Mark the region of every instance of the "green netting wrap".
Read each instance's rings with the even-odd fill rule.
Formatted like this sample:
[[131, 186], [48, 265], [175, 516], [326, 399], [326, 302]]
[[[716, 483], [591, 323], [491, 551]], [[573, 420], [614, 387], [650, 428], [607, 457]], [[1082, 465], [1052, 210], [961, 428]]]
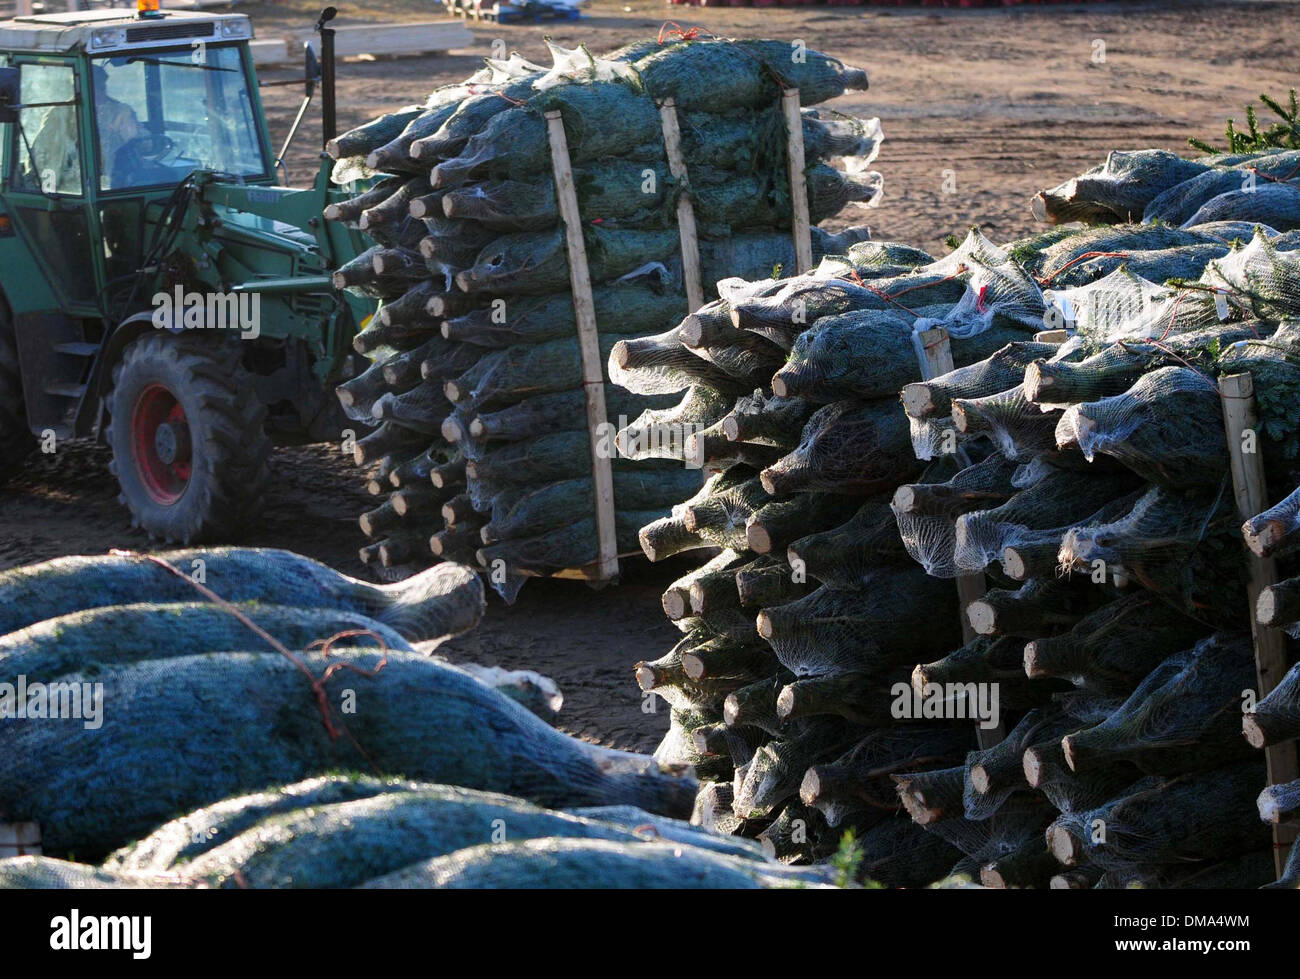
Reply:
[[[481, 179], [532, 180], [551, 169], [549, 148], [542, 111], [553, 107], [563, 114], [573, 162], [579, 169], [614, 157], [652, 165], [663, 161], [662, 132], [654, 102], [633, 96], [621, 86], [605, 86], [597, 90], [569, 88], [559, 100], [548, 98], [536, 108], [512, 109], [495, 117], [456, 155], [436, 165], [431, 176], [434, 187], [453, 188]], [[683, 153], [688, 169], [713, 168], [742, 174], [775, 173], [785, 166], [784, 124], [778, 107], [770, 106], [753, 112], [729, 115], [701, 112], [680, 112]], [[842, 158], [857, 173], [875, 158], [881, 138], [878, 121], [805, 110], [801, 116], [807, 160]], [[606, 120], [603, 131], [593, 128], [593, 118]], [[620, 139], [619, 145], [609, 146], [610, 133]], [[617, 118], [616, 127], [607, 123]]]
[[[502, 348], [521, 343], [533, 343], [573, 337], [577, 330], [571, 295], [568, 291], [545, 296], [513, 297], [444, 321], [442, 331], [447, 339], [490, 348]], [[686, 314], [686, 302], [665, 267], [655, 267], [642, 274], [592, 289], [597, 325], [602, 332], [629, 334], [656, 333], [673, 325]]]
[[715, 424], [726, 415], [730, 406], [730, 400], [715, 389], [704, 385], [692, 385], [675, 405], [662, 409], [648, 409], [630, 422], [625, 422], [615, 436], [615, 444], [623, 457], [634, 459], [673, 459], [692, 462], [694, 468], [699, 469], [702, 460], [690, 460], [687, 453], [687, 441], [695, 433]]
[[1167, 225], [1180, 226], [1187, 222], [1203, 205], [1223, 194], [1255, 187], [1267, 181], [1285, 181], [1293, 178], [1300, 163], [1300, 151], [1281, 151], [1263, 155], [1252, 155], [1249, 159], [1211, 164], [1210, 168], [1171, 185], [1151, 200], [1143, 213], [1142, 220], [1147, 223], [1159, 222]]
[[1245, 570], [1238, 547], [1240, 538], [1226, 478], [1216, 492], [1182, 493], [1155, 487], [1143, 494], [1127, 512], [1109, 521], [1072, 527], [1063, 537], [1058, 558], [1062, 567], [1092, 574], [1104, 573], [1112, 579], [1133, 580], [1169, 598], [1205, 621], [1218, 623], [1222, 628], [1241, 628], [1246, 612], [1235, 604], [1214, 600], [1225, 589], [1244, 585]]
[[520, 843], [484, 845], [418, 864], [368, 883], [369, 888], [511, 889], [641, 889], [806, 887], [827, 881], [827, 875], [819, 870], [766, 865], [675, 844], [542, 839]]
[[[1031, 532], [1069, 525], [1071, 521], [1086, 519], [1107, 503], [1124, 495], [1134, 488], [1134, 478], [1124, 473], [1099, 474], [1084, 481], [1068, 470], [1050, 469], [1042, 477], [1019, 491], [1006, 502], [996, 507], [965, 513], [955, 517], [953, 567], [958, 574], [982, 570]], [[944, 563], [932, 557], [936, 569]]]
[[[629, 804], [671, 815], [689, 815], [695, 782], [662, 772], [645, 757], [598, 748], [560, 734], [520, 706], [461, 671], [409, 653], [335, 650], [333, 656], [298, 654], [313, 678], [341, 660], [354, 665], [324, 682], [327, 703], [355, 691], [355, 713], [341, 711], [333, 723], [345, 723], [350, 736], [333, 737], [309, 678], [280, 653], [244, 653], [192, 656], [103, 668], [93, 675], [65, 674], [64, 681], [103, 683], [104, 723], [93, 731], [74, 721], [54, 723], [10, 719], [0, 723], [0, 810], [8, 821], [40, 821], [48, 850], [89, 856], [120, 846], [175, 814], [239, 792], [293, 781], [344, 766], [513, 794], [546, 805]], [[221, 711], [195, 711], [195, 704], [224, 704]]]
[[[573, 389], [582, 385], [584, 376], [579, 341], [571, 336], [535, 344], [519, 344], [485, 354], [469, 370], [445, 385], [446, 398], [470, 415], [499, 410], [528, 398]], [[623, 337], [616, 334], [600, 336], [599, 343], [602, 356], [606, 358]]]
[[1194, 648], [1174, 654], [1152, 670], [1119, 709], [1100, 724], [1065, 736], [1062, 747], [1069, 769], [1080, 774], [1101, 771], [1126, 761], [1148, 774], [1175, 775], [1250, 757], [1256, 752], [1241, 736], [1242, 696], [1253, 685], [1253, 652], [1247, 636], [1219, 633], [1197, 644]]
[[299, 810], [421, 789], [421, 783], [394, 778], [381, 778], [359, 774], [319, 776], [278, 788], [223, 800], [168, 822], [142, 839], [114, 852], [104, 863], [105, 869], [123, 872], [163, 872], [194, 860], [251, 829], [265, 820]]
[[[585, 393], [580, 387], [571, 390], [527, 397], [502, 409], [474, 414], [470, 420], [468, 436], [462, 436], [460, 443], [468, 454], [480, 455], [490, 442], [516, 442], [557, 431], [586, 430]], [[606, 412], [613, 424], [648, 405], [666, 407], [678, 399], [674, 396], [647, 396], [633, 395], [623, 389], [607, 384], [605, 388]]]
[[1040, 220], [1057, 224], [1079, 221], [1087, 223], [1124, 223], [1140, 220], [1148, 205], [1166, 189], [1209, 169], [1206, 164], [1185, 160], [1170, 152], [1158, 150], [1145, 150], [1134, 152], [1111, 151], [1104, 163], [1050, 190], [1041, 191], [1033, 200], [1034, 214]]
[[1043, 282], [1055, 288], [1063, 288], [1087, 284], [1092, 278], [1077, 271], [1080, 265], [1091, 259], [1112, 254], [1124, 255], [1132, 252], [1176, 249], [1205, 244], [1222, 245], [1220, 238], [1209, 234], [1157, 225], [1131, 225], [1126, 224], [1073, 231], [1043, 245], [1027, 263], [1031, 271]]
[[[1167, 779], [1155, 775], [1144, 778], [1122, 794], [1088, 811], [1064, 814], [1047, 830], [1052, 853], [1066, 866], [1087, 862], [1108, 870], [1122, 870], [1133, 864], [1171, 864], [1215, 861], [1268, 846], [1268, 829], [1260, 822], [1252, 804], [1265, 777], [1262, 759]], [[1101, 832], [1094, 831], [1100, 821]]]
[[[1104, 277], [1122, 266], [1136, 276], [1154, 283], [1164, 283], [1171, 279], [1197, 279], [1211, 260], [1223, 257], [1228, 251], [1227, 244], [1199, 244], [1167, 249], [1136, 250], [1108, 253], [1081, 261], [1072, 267], [1066, 278], [1091, 282]], [[1245, 241], [1253, 234], [1253, 225], [1242, 228]], [[1232, 234], [1236, 229], [1216, 229], [1216, 233]]]
[[[482, 529], [482, 541], [486, 543], [536, 536], [572, 524], [574, 515], [595, 511], [594, 494], [589, 480], [575, 479], [528, 488], [518, 495], [505, 490], [491, 500], [490, 519]], [[699, 486], [699, 472], [679, 467], [658, 470], [616, 472], [613, 478], [614, 490], [621, 507], [631, 511], [662, 511], [666, 514], [674, 503]]]
[[1025, 395], [1044, 410], [1061, 408], [1123, 394], [1147, 372], [1163, 366], [1182, 366], [1207, 372], [1213, 371], [1220, 352], [1230, 350], [1239, 342], [1255, 337], [1267, 337], [1272, 331], [1272, 326], [1255, 320], [1237, 324], [1220, 324], [1200, 330], [1174, 334], [1154, 341], [1120, 340], [1085, 358], [1079, 354], [1071, 357], [1050, 356], [1022, 366]]
[[[670, 175], [666, 162], [615, 160], [574, 174], [580, 210], [609, 228], [677, 228], [676, 204], [684, 188]], [[690, 173], [689, 192], [697, 219], [708, 233], [715, 228], [723, 234], [730, 227], [790, 227], [790, 203], [788, 181], [772, 173], [739, 176], [713, 167], [697, 167]], [[553, 178], [545, 176], [530, 180], [485, 180], [448, 191], [442, 201], [447, 217], [461, 218], [504, 230], [539, 230], [556, 226], [560, 221]], [[851, 176], [820, 162], [808, 168], [806, 187], [813, 224], [835, 215], [852, 202], [871, 207], [882, 191], [879, 173]]]
[[[231, 612], [216, 605], [204, 603], [143, 603], [92, 609], [60, 616], [0, 637], [0, 673], [8, 683], [23, 675], [30, 682], [50, 682], [65, 673], [93, 671], [99, 664], [124, 664], [171, 657], [179, 647], [195, 652], [243, 647], [262, 643], [255, 633]], [[303, 649], [313, 642], [349, 630], [362, 631], [355, 644], [414, 652], [413, 647], [396, 631], [364, 615], [327, 609], [310, 609], [251, 603], [236, 605], [238, 612], [291, 649]], [[438, 631], [431, 637], [435, 643], [451, 636]], [[112, 635], [112, 645], [107, 649], [103, 636]]]
[[966, 820], [985, 821], [995, 814], [1014, 793], [1028, 794], [1031, 788], [1024, 778], [1023, 757], [1025, 750], [1037, 743], [1050, 740], [1077, 728], [1077, 722], [1058, 710], [1049, 708], [1030, 710], [1002, 741], [992, 747], [968, 753], [964, 768], [963, 809]]
[[884, 403], [837, 402], [819, 409], [809, 420], [803, 431], [800, 443], [793, 451], [763, 471], [763, 482], [769, 493], [820, 491], [837, 493], [862, 494], [881, 489], [889, 482], [919, 471], [920, 464], [911, 453], [905, 416], [894, 406]]
[[[673, 97], [684, 109], [708, 108], [717, 111], [739, 108], [758, 108], [771, 105], [781, 89], [799, 88], [802, 105], [814, 105], [852, 90], [866, 90], [866, 73], [794, 43], [764, 40], [718, 41], [691, 41], [668, 45], [633, 64], [643, 90], [657, 100]], [[718, 79], [727, 79], [726, 86], [719, 86]]]
[[[882, 568], [855, 590], [822, 587], [793, 602], [763, 611], [759, 627], [783, 665], [800, 676], [877, 671], [894, 664], [910, 664], [924, 651], [948, 641], [953, 649], [959, 644], [960, 630], [955, 614], [956, 598], [950, 583], [922, 574], [917, 568]], [[886, 684], [874, 692], [887, 712], [891, 694]]]
[[[206, 583], [228, 601], [269, 603], [303, 609], [329, 609], [369, 616], [413, 642], [445, 634], [435, 628], [450, 608], [462, 609], [466, 622], [453, 632], [471, 627], [483, 610], [482, 584], [469, 569], [452, 565], [434, 569], [396, 585], [378, 586], [349, 578], [311, 559], [283, 550], [243, 548], [201, 548], [166, 552], [159, 556], [189, 575], [202, 569]], [[192, 602], [199, 596], [193, 586], [143, 556], [104, 555], [61, 558], [0, 573], [0, 635], [71, 613], [137, 602]]]
[[71, 889], [130, 889], [175, 886], [175, 882], [164, 877], [131, 875], [100, 869], [90, 865], [41, 856], [22, 856], [0, 860], [0, 890]]
[[[508, 796], [440, 785], [409, 783], [391, 791], [338, 801], [312, 800], [275, 812], [257, 811], [240, 820], [242, 827], [208, 824], [206, 809], [161, 828], [139, 844], [111, 858], [106, 867], [128, 875], [171, 873], [195, 885], [249, 888], [332, 888], [356, 886], [414, 864], [475, 846], [506, 846], [534, 838], [584, 838], [629, 843], [658, 839], [762, 864], [761, 852], [671, 819], [658, 819], [642, 812], [652, 827], [637, 832], [637, 823], [547, 810]], [[197, 828], [206, 842], [202, 852], [169, 853], [178, 834]], [[623, 813], [620, 807], [589, 811]], [[226, 802], [227, 809], [244, 801], [237, 799]]]
[[1279, 231], [1286, 231], [1300, 228], [1300, 187], [1293, 183], [1265, 182], [1247, 189], [1238, 189], [1221, 194], [1205, 202], [1182, 226], [1190, 228], [1227, 220], [1242, 220], [1260, 224]]
[[[562, 231], [506, 234], [484, 248], [473, 265], [456, 276], [457, 285], [467, 293], [493, 297], [557, 292], [569, 284], [569, 268]], [[680, 244], [676, 231], [645, 231], [626, 229], [608, 229], [598, 226], [585, 229], [584, 236], [590, 273], [594, 281], [609, 281], [639, 271], [644, 265], [659, 263], [671, 270], [674, 281], [680, 281]], [[699, 243], [703, 282], [710, 284], [732, 273], [753, 279], [776, 268], [794, 266], [794, 246], [789, 235], [752, 233]], [[813, 257], [838, 253], [865, 236], [864, 229], [851, 229], [834, 235], [813, 228]]]
[[1146, 592], [1137, 591], [1105, 604], [1082, 618], [1067, 631], [1054, 636], [1035, 638], [1024, 649], [1024, 670], [1032, 678], [1052, 677], [1070, 680], [1081, 687], [1108, 694], [1129, 694], [1137, 684], [1170, 655], [1189, 648], [1210, 632], [1209, 627], [1184, 614], [1159, 597]]

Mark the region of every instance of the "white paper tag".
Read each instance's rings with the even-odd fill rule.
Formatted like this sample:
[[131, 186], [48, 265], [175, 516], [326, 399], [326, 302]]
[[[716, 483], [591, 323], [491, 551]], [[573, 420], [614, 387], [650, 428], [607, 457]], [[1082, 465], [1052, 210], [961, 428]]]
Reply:
[[1227, 296], [1221, 292], [1215, 292], [1215, 302], [1216, 312], [1220, 321], [1226, 321], [1230, 314]]

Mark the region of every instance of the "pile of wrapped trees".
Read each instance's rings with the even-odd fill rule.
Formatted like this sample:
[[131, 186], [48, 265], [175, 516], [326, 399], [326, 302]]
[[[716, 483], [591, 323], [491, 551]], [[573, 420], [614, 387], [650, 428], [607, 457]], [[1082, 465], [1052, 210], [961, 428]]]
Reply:
[[[551, 45], [556, 64], [549, 71], [522, 60], [494, 61], [463, 84], [440, 88], [423, 104], [377, 119], [330, 142], [338, 179], [379, 174], [371, 190], [327, 210], [325, 218], [353, 223], [378, 244], [335, 273], [336, 285], [383, 300], [377, 314], [355, 343], [374, 365], [339, 388], [339, 397], [352, 418], [381, 425], [356, 445], [356, 462], [373, 468], [369, 488], [383, 503], [360, 519], [371, 541], [361, 557], [400, 576], [441, 558], [482, 564], [498, 589], [510, 599], [526, 577], [593, 568], [599, 554], [593, 429], [671, 402], [595, 381], [607, 356], [672, 326], [686, 314], [693, 283], [794, 272], [797, 263], [783, 90], [798, 89], [798, 103], [808, 107], [866, 85], [865, 73], [786, 41], [689, 41], [634, 44], [601, 58]], [[805, 157], [802, 194], [814, 225], [852, 203], [873, 204], [880, 191], [880, 175], [865, 169], [879, 147], [879, 123], [793, 105]], [[636, 551], [636, 531], [700, 484], [671, 464], [634, 466], [616, 458], [610, 466], [618, 551]], [[813, 255], [837, 253], [868, 236], [865, 228], [832, 235], [810, 228]], [[584, 252], [590, 309], [573, 262], [576, 237]], [[570, 189], [578, 211], [561, 218]]]
[[221, 800], [166, 823], [139, 840], [112, 852], [99, 866], [35, 856], [0, 861], [0, 887], [445, 888], [735, 888], [823, 886], [835, 878], [826, 868], [792, 868], [768, 859], [758, 844], [713, 832], [627, 804], [599, 804], [554, 810], [513, 796], [431, 783], [353, 773], [323, 776]]
[[[664, 610], [686, 635], [664, 658], [637, 666], [637, 680], [671, 705], [672, 725], [656, 756], [694, 764], [703, 782], [695, 819], [765, 841], [771, 853], [792, 863], [823, 859], [853, 830], [861, 877], [911, 887], [963, 873], [991, 886], [1260, 886], [1276, 879], [1268, 823], [1294, 819], [1300, 784], [1269, 787], [1260, 747], [1300, 735], [1300, 667], [1259, 703], [1241, 516], [1229, 464], [1229, 437], [1246, 439], [1281, 502], [1245, 523], [1246, 543], [1281, 562], [1282, 582], [1263, 591], [1256, 611], [1263, 626], [1300, 619], [1300, 587], [1290, 550], [1300, 538], [1300, 492], [1290, 495], [1300, 452], [1300, 329], [1300, 238], [1221, 208], [1213, 221], [1176, 228], [1162, 222], [1059, 228], [999, 248], [975, 234], [938, 262], [902, 246], [873, 242], [787, 282], [723, 283], [724, 300], [681, 323], [679, 336], [711, 335], [710, 350], [752, 349], [758, 336], [776, 347], [775, 370], [749, 393], [704, 418], [691, 450], [718, 472], [700, 492], [642, 531], [643, 550], [653, 559], [690, 548], [718, 547], [717, 555], [664, 592]], [[1187, 175], [1161, 153], [1137, 153], [1125, 167], [1137, 175], [1158, 162], [1171, 180], [1106, 178], [1039, 199], [1071, 199], [1070, 219], [1128, 220]], [[1259, 417], [1248, 433], [1228, 436], [1219, 378], [1250, 373]], [[1295, 153], [1187, 164], [1200, 172], [1250, 163], [1263, 172]], [[1293, 858], [1280, 885], [1297, 886], [1300, 858]], [[679, 410], [706, 401], [692, 388]]]
[[1189, 160], [1165, 151], [1112, 152], [1104, 163], [1051, 189], [1042, 191], [1032, 199], [1032, 210], [1037, 220], [1054, 224], [1081, 222], [1088, 224], [1160, 224], [1173, 228], [1202, 228], [1226, 222], [1244, 222], [1280, 232], [1300, 229], [1300, 150], [1279, 150], [1212, 155]]
[[475, 626], [485, 605], [481, 575], [447, 562], [398, 583], [378, 586], [356, 581], [288, 551], [221, 548], [61, 559], [0, 573], [0, 824], [38, 825], [43, 856], [0, 860], [0, 887], [11, 886], [594, 886], [775, 886], [826, 883], [831, 874], [790, 869], [768, 860], [759, 846], [685, 824], [698, 789], [695, 779], [644, 756], [598, 747], [560, 734], [528, 708], [540, 706], [536, 678], [449, 665], [427, 654], [439, 641]]

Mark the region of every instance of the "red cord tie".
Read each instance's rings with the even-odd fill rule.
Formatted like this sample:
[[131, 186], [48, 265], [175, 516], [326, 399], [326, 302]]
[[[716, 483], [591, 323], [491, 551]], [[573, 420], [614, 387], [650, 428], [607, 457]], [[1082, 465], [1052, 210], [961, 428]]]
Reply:
[[1053, 280], [1079, 262], [1092, 258], [1103, 257], [1131, 258], [1131, 253], [1121, 252], [1090, 251], [1083, 253], [1061, 267], [1043, 279], [1039, 280], [1039, 285], [1043, 287], [1050, 286]]
[[661, 45], [665, 43], [665, 38], [672, 37], [684, 41], [695, 40], [700, 37], [703, 28], [695, 27], [684, 29], [674, 21], [666, 21], [661, 27], [658, 36], [657, 43]]
[[200, 582], [185, 574], [169, 562], [155, 555], [138, 553], [127, 550], [113, 549], [109, 553], [116, 556], [150, 561], [189, 584], [215, 604], [229, 613], [293, 664], [307, 679], [321, 714], [323, 726], [332, 741], [337, 740], [340, 734], [347, 734], [349, 739], [373, 769], [373, 762], [342, 721], [336, 728], [332, 718], [325, 685], [326, 681], [342, 670], [349, 669], [363, 676], [374, 677], [387, 663], [388, 646], [383, 637], [368, 629], [347, 630], [325, 639], [319, 639], [310, 644], [309, 649], [319, 648], [325, 657], [333, 656], [333, 644], [342, 638], [365, 635], [375, 639], [380, 645], [381, 660], [371, 671], [344, 661], [330, 664], [318, 679], [303, 661], [231, 603]]

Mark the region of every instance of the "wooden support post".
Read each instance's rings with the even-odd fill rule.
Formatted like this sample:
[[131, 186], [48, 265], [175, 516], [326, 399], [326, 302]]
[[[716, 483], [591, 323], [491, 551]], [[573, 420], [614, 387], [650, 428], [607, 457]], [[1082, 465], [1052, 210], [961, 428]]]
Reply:
[[805, 151], [802, 130], [802, 119], [798, 89], [785, 89], [782, 96], [782, 105], [787, 131], [787, 149], [791, 195], [793, 236], [796, 261], [796, 273], [801, 274], [810, 270], [813, 264], [810, 214], [807, 193]]
[[35, 822], [19, 822], [17, 823], [0, 823], [0, 859], [26, 855], [42, 855], [40, 825]]
[[[922, 380], [928, 380], [954, 370], [949, 333], [940, 327], [924, 331], [919, 334]], [[970, 603], [984, 596], [988, 590], [986, 576], [980, 572], [972, 574], [958, 575], [956, 580], [959, 602], [959, 613], [963, 642], [968, 643], [976, 637], [969, 621], [966, 610]], [[986, 749], [1002, 741], [1005, 737], [1005, 725], [1000, 722], [997, 726], [988, 729], [977, 727], [977, 739], [981, 748]]]
[[604, 392], [604, 366], [601, 358], [590, 276], [567, 140], [561, 114], [558, 110], [545, 113], [560, 215], [564, 224], [572, 294], [582, 362], [599, 543], [598, 580], [608, 580], [617, 576], [619, 571], [610, 450], [613, 441], [604, 433], [608, 425]]
[[[677, 214], [683, 266], [683, 275], [689, 310], [693, 313], [705, 304], [699, 253], [697, 227], [691, 198], [688, 193], [680, 193], [677, 203]], [[681, 146], [681, 137], [674, 99], [668, 98], [660, 106], [660, 111], [665, 149], [671, 174], [680, 183], [685, 183], [689, 179]]]
[[[1253, 393], [1253, 379], [1249, 373], [1221, 376], [1220, 386], [1235, 501], [1239, 516], [1243, 521], [1267, 509], [1267, 495], [1262, 458], [1258, 450], [1258, 422]], [[1264, 588], [1278, 582], [1274, 559], [1263, 558], [1244, 548], [1249, 564], [1248, 598], [1255, 655], [1259, 699], [1264, 698], [1275, 688], [1287, 671], [1285, 637], [1281, 631], [1257, 623], [1255, 612], [1259, 595]], [[1300, 777], [1296, 746], [1293, 741], [1265, 748], [1269, 785], [1292, 781]], [[1280, 878], [1290, 849], [1297, 835], [1293, 827], [1278, 824], [1273, 831], [1276, 870]]]

